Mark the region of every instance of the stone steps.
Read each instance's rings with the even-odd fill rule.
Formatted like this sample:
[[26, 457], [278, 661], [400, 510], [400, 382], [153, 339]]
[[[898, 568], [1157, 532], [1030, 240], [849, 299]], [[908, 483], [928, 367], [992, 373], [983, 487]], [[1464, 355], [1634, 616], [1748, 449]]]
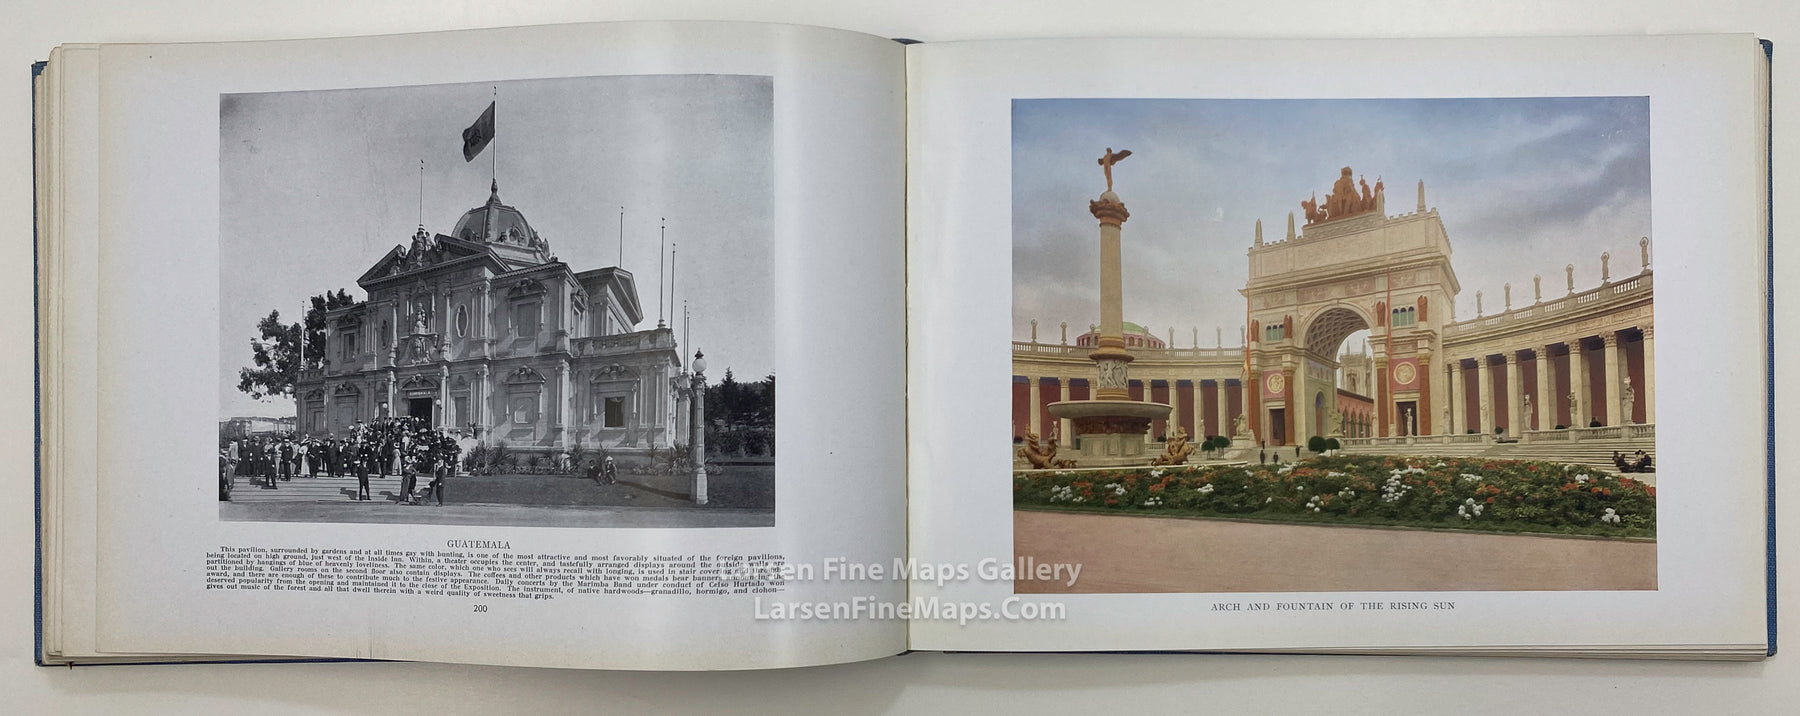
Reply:
[[[262, 478], [250, 478], [239, 476], [231, 494], [231, 502], [353, 502], [358, 490], [357, 477], [297, 477], [284, 481], [277, 480], [277, 489], [267, 489], [261, 486]], [[398, 476], [378, 477], [371, 475], [369, 479], [371, 500], [394, 502], [399, 491], [402, 478]], [[414, 491], [422, 491], [432, 478], [421, 475]]]

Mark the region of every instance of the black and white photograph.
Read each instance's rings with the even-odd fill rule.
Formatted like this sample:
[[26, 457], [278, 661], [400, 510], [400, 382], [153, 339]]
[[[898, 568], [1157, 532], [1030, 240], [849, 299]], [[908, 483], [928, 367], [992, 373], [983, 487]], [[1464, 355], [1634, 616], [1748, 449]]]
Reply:
[[745, 527], [774, 525], [776, 344], [773, 299], [773, 79], [746, 75], [647, 75], [539, 79], [466, 84], [220, 95], [219, 499], [221, 520], [583, 527]]

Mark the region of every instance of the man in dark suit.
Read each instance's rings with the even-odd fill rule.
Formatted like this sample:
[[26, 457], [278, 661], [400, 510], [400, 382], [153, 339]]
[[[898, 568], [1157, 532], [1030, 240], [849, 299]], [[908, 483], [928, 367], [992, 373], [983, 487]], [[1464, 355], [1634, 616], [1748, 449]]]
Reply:
[[369, 446], [365, 442], [355, 448], [350, 454], [354, 461], [358, 480], [358, 491], [357, 500], [362, 501], [371, 500], [369, 482]]

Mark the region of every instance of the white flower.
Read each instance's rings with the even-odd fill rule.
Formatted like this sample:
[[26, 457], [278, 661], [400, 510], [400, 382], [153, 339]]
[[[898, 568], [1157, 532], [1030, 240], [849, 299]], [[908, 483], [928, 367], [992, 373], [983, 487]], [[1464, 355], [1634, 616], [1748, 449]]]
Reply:
[[1163, 476], [1164, 472], [1162, 469], [1153, 469], [1148, 473], [1149, 477], [1155, 478], [1159, 478]]
[[1574, 477], [1574, 481], [1577, 483], [1586, 483], [1591, 479], [1589, 475], [1585, 473], [1579, 474]]
[[1215, 488], [1213, 484], [1207, 483], [1200, 488], [1196, 491], [1201, 494], [1209, 494], [1213, 492]]

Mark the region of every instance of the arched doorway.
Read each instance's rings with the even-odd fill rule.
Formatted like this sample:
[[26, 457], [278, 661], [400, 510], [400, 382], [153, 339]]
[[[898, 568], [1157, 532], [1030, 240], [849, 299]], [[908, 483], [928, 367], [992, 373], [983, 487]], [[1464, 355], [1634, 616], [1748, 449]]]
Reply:
[[[1450, 261], [1450, 242], [1437, 212], [1422, 203], [1412, 213], [1388, 214], [1380, 188], [1375, 189], [1372, 205], [1340, 215], [1309, 213], [1303, 228], [1291, 219], [1285, 240], [1253, 243], [1248, 252], [1248, 272], [1244, 290], [1250, 344], [1246, 372], [1256, 390], [1250, 391], [1252, 429], [1262, 435], [1276, 432], [1267, 423], [1274, 408], [1284, 408], [1288, 438], [1301, 445], [1309, 435], [1329, 430], [1330, 418], [1320, 423], [1312, 397], [1319, 391], [1336, 398], [1335, 353], [1345, 338], [1356, 331], [1370, 329], [1374, 380], [1362, 392], [1374, 400], [1369, 415], [1375, 437], [1394, 435], [1397, 402], [1413, 401], [1420, 416], [1432, 415], [1433, 391], [1442, 392], [1442, 381], [1432, 384], [1433, 362], [1442, 359], [1443, 330], [1460, 287]], [[1419, 420], [1419, 433], [1431, 434], [1430, 420]], [[1325, 401], [1324, 411], [1338, 409], [1334, 399]], [[1296, 200], [1309, 192], [1296, 190]]]
[[[1346, 361], [1340, 352], [1353, 336], [1363, 336], [1358, 345], [1366, 345], [1370, 326], [1370, 320], [1362, 310], [1348, 304], [1334, 304], [1322, 308], [1309, 317], [1305, 325], [1300, 356], [1305, 370], [1297, 371], [1294, 379], [1300, 383], [1293, 392], [1297, 395], [1311, 395], [1312, 399], [1298, 407], [1306, 412], [1295, 421], [1302, 434], [1292, 435], [1293, 444], [1303, 445], [1313, 436], [1329, 436], [1333, 427], [1332, 412], [1340, 410], [1339, 391]], [[1357, 371], [1359, 384], [1367, 384], [1373, 379], [1370, 370]]]

